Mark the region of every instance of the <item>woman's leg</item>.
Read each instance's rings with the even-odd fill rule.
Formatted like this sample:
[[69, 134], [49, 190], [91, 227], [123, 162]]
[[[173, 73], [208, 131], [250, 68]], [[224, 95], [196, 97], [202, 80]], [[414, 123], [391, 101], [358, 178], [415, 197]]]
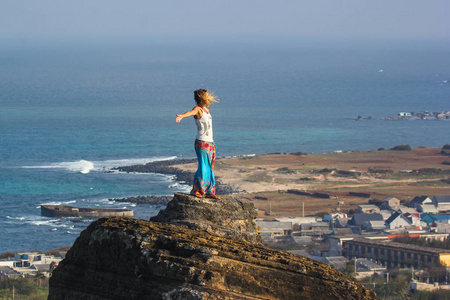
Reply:
[[215, 161], [215, 147], [214, 143], [205, 142], [196, 140], [195, 145], [195, 150], [197, 155], [198, 161], [198, 168], [194, 176], [194, 180], [193, 187], [191, 193], [197, 196], [201, 196], [205, 194], [215, 194], [215, 180], [213, 172], [213, 169]]

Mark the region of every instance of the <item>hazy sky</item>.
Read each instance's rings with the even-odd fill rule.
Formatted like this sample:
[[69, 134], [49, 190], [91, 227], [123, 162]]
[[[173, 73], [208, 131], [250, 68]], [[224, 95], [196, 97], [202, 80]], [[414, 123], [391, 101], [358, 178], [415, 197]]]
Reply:
[[0, 4], [0, 38], [78, 38], [149, 37], [160, 36], [177, 37], [181, 36], [190, 37], [208, 36], [227, 37], [268, 36], [366, 39], [391, 38], [411, 38], [450, 39], [450, 0], [308, 0], [163, 0], [159, 1], [143, 0], [16, 0], [3, 0]]

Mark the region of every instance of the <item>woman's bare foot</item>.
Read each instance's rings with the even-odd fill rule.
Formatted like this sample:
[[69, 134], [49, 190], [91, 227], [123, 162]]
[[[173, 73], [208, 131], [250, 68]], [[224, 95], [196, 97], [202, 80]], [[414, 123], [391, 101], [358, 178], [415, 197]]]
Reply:
[[206, 196], [207, 198], [220, 199], [220, 197], [214, 194], [207, 194]]

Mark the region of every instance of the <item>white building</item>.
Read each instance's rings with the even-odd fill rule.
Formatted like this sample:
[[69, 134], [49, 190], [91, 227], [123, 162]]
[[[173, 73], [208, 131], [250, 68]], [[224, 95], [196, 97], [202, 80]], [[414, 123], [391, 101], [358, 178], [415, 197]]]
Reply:
[[52, 263], [56, 265], [63, 260], [63, 256], [57, 256], [41, 254], [36, 252], [20, 252], [15, 254], [15, 256], [0, 260], [0, 277], [15, 277], [23, 275], [35, 275], [39, 272], [45, 274], [43, 275], [49, 276], [50, 270], [50, 266]]

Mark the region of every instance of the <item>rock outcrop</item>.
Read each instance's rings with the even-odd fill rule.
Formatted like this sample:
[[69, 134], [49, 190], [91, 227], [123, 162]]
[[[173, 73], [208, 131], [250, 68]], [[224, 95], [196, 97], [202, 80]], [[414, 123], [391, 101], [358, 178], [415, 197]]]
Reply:
[[222, 196], [220, 200], [209, 198], [199, 198], [186, 194], [180, 193], [176, 193], [172, 201], [170, 201], [165, 209], [160, 211], [158, 215], [150, 219], [151, 221], [184, 226], [196, 230], [200, 230], [223, 237], [244, 240], [255, 243], [261, 243], [261, 238], [258, 234], [258, 227], [255, 221], [257, 214], [253, 203], [247, 200], [233, 197], [228, 197]]
[[[325, 299], [376, 299], [375, 294], [364, 288], [360, 283], [325, 264], [300, 256], [264, 247], [251, 237], [253, 233], [252, 224], [243, 215], [220, 211], [220, 209], [249, 209], [248, 215], [253, 215], [253, 207], [248, 202], [233, 198], [225, 198], [217, 202], [207, 199], [198, 200], [186, 195], [175, 195], [173, 204], [153, 219], [167, 222], [163, 223], [125, 218], [100, 219], [92, 223], [78, 238], [64, 260], [60, 263], [50, 279], [50, 290], [49, 299], [194, 299], [308, 299], [318, 298]], [[204, 219], [200, 222], [193, 219], [195, 210]], [[214, 225], [213, 211], [219, 225]], [[239, 229], [243, 229], [243, 234], [234, 234]], [[179, 225], [168, 224], [170, 219]], [[240, 226], [233, 226], [234, 218]], [[195, 204], [191, 208], [188, 203]]]

